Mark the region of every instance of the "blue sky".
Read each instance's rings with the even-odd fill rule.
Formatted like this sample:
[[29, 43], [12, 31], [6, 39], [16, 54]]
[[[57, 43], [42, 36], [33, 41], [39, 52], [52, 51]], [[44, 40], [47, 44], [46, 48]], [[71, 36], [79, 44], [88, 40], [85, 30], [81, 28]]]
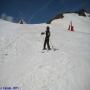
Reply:
[[28, 23], [41, 23], [46, 22], [54, 16], [58, 14], [59, 13], [71, 11], [76, 11], [83, 8], [89, 11], [90, 13], [90, 0], [0, 0], [0, 15], [1, 17], [4, 13], [7, 16], [9, 16], [13, 17], [15, 22], [16, 22], [21, 18], [22, 18]]

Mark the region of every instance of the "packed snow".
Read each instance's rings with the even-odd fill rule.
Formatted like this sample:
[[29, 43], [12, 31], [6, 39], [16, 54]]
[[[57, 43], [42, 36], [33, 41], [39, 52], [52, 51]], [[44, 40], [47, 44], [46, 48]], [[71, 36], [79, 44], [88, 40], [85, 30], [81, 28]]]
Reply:
[[[46, 52], [42, 53], [42, 50], [45, 36], [40, 34], [42, 33], [40, 32], [44, 32], [46, 29], [47, 24], [43, 23], [43, 24], [17, 24], [9, 22], [2, 20], [0, 20], [0, 87], [18, 87], [18, 90], [90, 90], [90, 40], [90, 17], [86, 17], [78, 16], [77, 14], [71, 13], [73, 14], [65, 14], [63, 19], [57, 19], [52, 22], [49, 26], [50, 26], [51, 35], [50, 40], [50, 45], [52, 49], [53, 50], [48, 51], [44, 51]], [[72, 25], [74, 26], [74, 30], [73, 32], [68, 30], [68, 26], [72, 20]]]

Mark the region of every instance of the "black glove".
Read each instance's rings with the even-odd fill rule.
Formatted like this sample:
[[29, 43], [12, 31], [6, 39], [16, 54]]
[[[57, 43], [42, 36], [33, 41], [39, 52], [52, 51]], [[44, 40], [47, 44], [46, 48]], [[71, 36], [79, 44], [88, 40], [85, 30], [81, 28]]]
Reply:
[[41, 32], [41, 35], [44, 35], [45, 33], [46, 32]]

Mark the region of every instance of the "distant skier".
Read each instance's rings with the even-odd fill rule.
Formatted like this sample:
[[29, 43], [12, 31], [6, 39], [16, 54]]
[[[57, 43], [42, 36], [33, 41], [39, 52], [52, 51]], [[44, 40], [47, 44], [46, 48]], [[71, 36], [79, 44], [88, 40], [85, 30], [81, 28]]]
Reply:
[[71, 27], [71, 31], [74, 31], [74, 27], [72, 25]]
[[72, 21], [71, 21], [69, 26], [68, 29], [68, 30], [73, 31], [74, 31], [74, 26], [72, 25]]
[[70, 30], [71, 26], [69, 24], [68, 30]]
[[[49, 26], [47, 26], [45, 34], [46, 35], [44, 43], [43, 50], [46, 50], [46, 44], [49, 51], [50, 50], [51, 50], [49, 43], [50, 39], [49, 41], [50, 35], [50, 30]], [[44, 34], [44, 33], [43, 32], [43, 34]]]
[[23, 20], [21, 18], [20, 24], [23, 24]]

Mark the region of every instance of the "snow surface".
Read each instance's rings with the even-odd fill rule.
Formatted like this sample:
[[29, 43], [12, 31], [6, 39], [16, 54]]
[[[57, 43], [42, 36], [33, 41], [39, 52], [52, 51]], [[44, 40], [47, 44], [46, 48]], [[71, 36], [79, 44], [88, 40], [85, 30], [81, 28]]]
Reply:
[[[44, 53], [42, 53], [42, 50], [45, 36], [41, 35], [41, 32], [44, 32], [46, 28], [47, 24], [22, 24], [22, 25], [9, 22], [2, 20], [0, 20], [0, 87], [11, 86], [9, 87], [15, 86], [19, 87], [19, 90], [90, 90], [90, 40], [90, 17], [86, 17], [78, 16], [77, 14], [71, 13], [73, 14], [65, 14], [63, 19], [59, 19], [55, 20], [49, 25], [50, 27], [51, 34], [50, 43], [51, 47], [58, 49], [56, 51], [50, 50], [52, 51], [47, 51]], [[70, 31], [67, 30], [70, 23], [71, 20], [75, 30], [74, 32]]]

